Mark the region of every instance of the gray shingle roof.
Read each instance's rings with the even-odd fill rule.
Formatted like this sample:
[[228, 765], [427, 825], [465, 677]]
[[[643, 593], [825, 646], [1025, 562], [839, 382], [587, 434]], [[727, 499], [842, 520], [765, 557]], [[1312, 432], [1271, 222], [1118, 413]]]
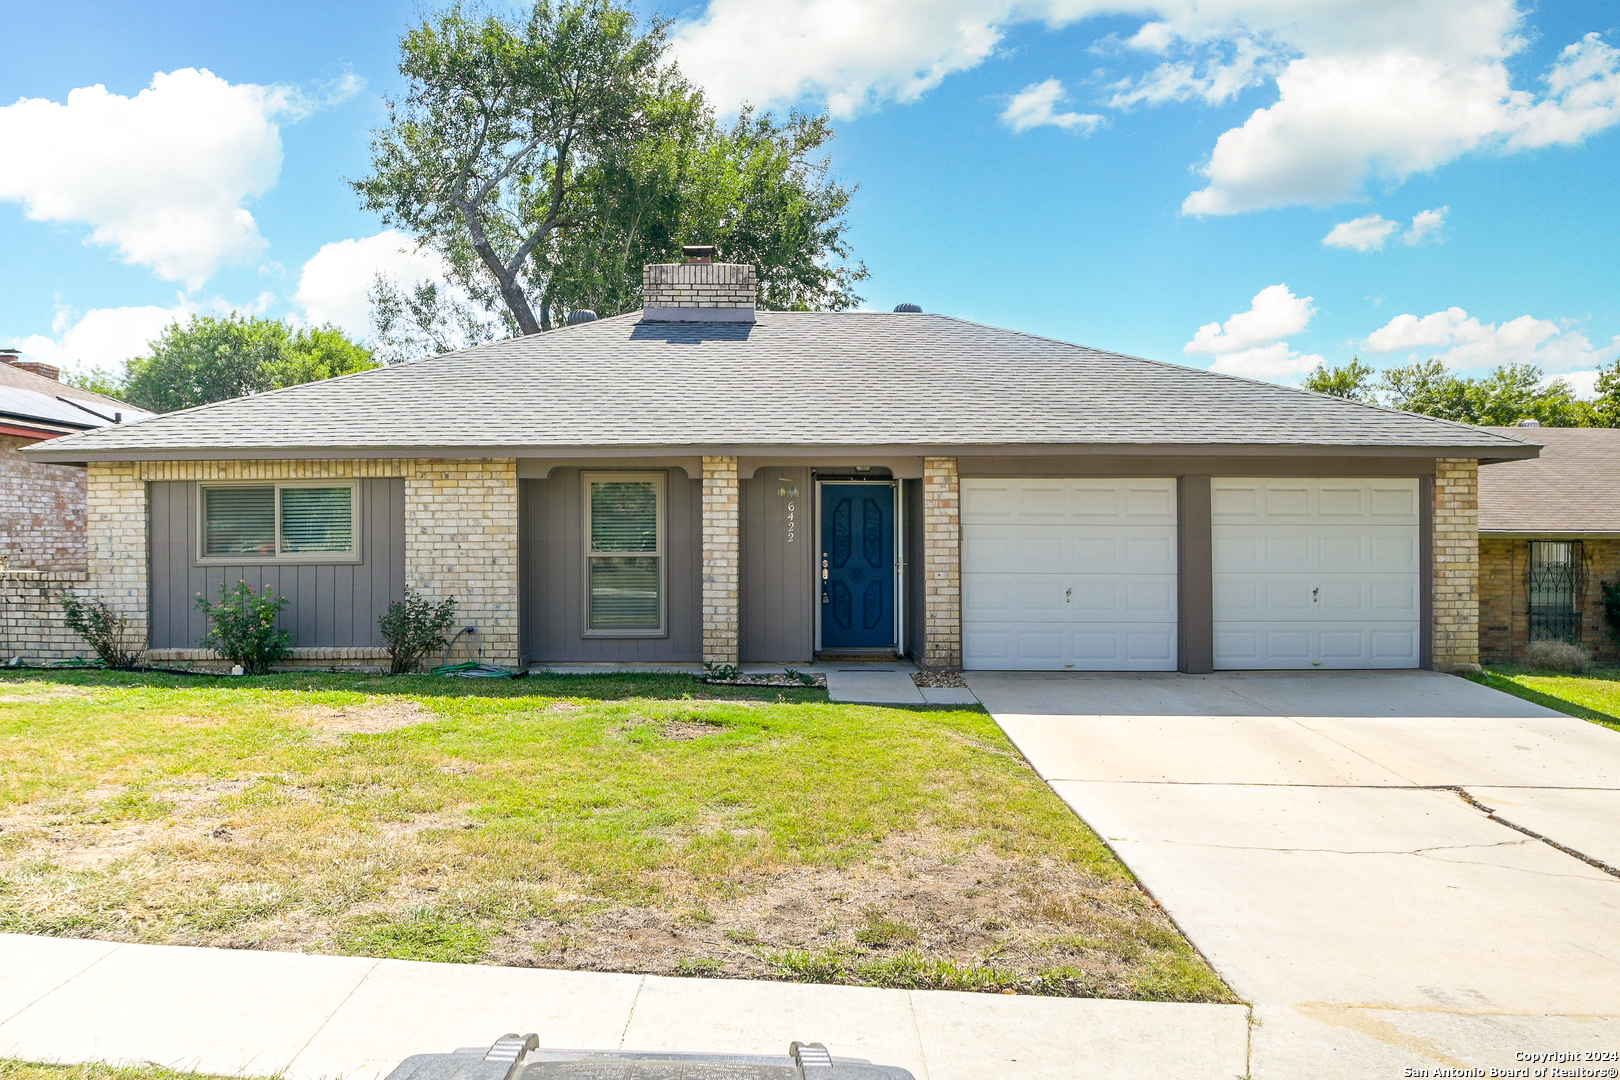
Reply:
[[168, 414], [136, 425], [61, 439], [49, 447], [52, 458], [75, 452], [86, 459], [214, 451], [220, 453], [328, 448], [379, 452], [452, 447], [473, 450], [580, 447], [1113, 445], [1371, 447], [1387, 449], [1475, 448], [1480, 456], [1534, 453], [1513, 437], [1252, 381], [1110, 353], [937, 315], [761, 312], [757, 325], [640, 323], [639, 314], [616, 317], [439, 357]]
[[1479, 527], [1482, 532], [1543, 533], [1620, 533], [1620, 429], [1592, 428], [1501, 428], [1487, 430], [1517, 434], [1544, 445], [1539, 459], [1507, 462], [1481, 469], [1479, 483]]

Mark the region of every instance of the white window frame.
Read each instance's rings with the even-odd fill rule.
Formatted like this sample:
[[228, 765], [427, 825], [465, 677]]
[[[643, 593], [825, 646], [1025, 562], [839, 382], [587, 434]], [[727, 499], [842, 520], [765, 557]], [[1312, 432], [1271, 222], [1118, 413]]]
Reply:
[[[668, 575], [666, 495], [667, 471], [581, 471], [582, 526], [582, 636], [586, 638], [663, 638], [668, 636]], [[593, 558], [612, 558], [616, 557], [642, 558], [654, 557], [658, 558], [659, 626], [655, 629], [591, 629], [591, 562]], [[600, 482], [653, 482], [656, 510], [656, 546], [654, 551], [593, 552], [592, 547], [592, 511], [591, 484]]]
[[[241, 482], [209, 482], [196, 484], [195, 506], [196, 522], [195, 539], [196, 565], [245, 565], [298, 563], [303, 564], [346, 564], [362, 562], [362, 541], [357, 480], [331, 479]], [[274, 488], [274, 534], [276, 549], [274, 554], [246, 553], [223, 555], [207, 555], [206, 550], [206, 493], [210, 489]], [[287, 488], [347, 488], [350, 494], [351, 550], [347, 552], [314, 552], [284, 553], [280, 551], [281, 529], [281, 490]]]

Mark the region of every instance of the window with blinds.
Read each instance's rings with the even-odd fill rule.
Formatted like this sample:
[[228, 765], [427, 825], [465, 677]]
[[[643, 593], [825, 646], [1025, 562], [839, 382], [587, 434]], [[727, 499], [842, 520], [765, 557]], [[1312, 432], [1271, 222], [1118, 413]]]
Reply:
[[287, 554], [318, 552], [348, 552], [353, 550], [353, 488], [349, 486], [331, 487], [290, 487], [280, 489], [280, 552]]
[[355, 522], [355, 484], [314, 485], [291, 483], [283, 484], [201, 486], [200, 491], [200, 555], [202, 559], [235, 561], [324, 560], [350, 561], [357, 553]]
[[203, 556], [208, 557], [247, 555], [274, 555], [276, 550], [275, 501], [276, 491], [273, 485], [258, 487], [203, 488]]
[[606, 636], [654, 635], [664, 631], [664, 527], [663, 522], [664, 474], [585, 473], [586, 632]]

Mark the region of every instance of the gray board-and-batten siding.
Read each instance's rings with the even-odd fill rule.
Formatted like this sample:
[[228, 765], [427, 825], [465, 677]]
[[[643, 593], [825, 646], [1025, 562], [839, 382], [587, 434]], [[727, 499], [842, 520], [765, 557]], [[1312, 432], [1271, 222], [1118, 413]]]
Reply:
[[520, 652], [523, 663], [670, 663], [702, 660], [701, 602], [701, 479], [692, 479], [680, 468], [646, 470], [666, 473], [665, 520], [665, 633], [661, 636], [608, 637], [585, 635], [584, 488], [580, 468], [554, 467], [546, 479], [519, 479], [519, 528]]
[[196, 648], [207, 631], [206, 620], [195, 599], [200, 593], [217, 602], [222, 588], [244, 580], [258, 591], [267, 586], [289, 600], [277, 623], [291, 633], [294, 647], [380, 647], [377, 622], [391, 600], [402, 598], [405, 584], [405, 487], [403, 478], [359, 479], [357, 497], [360, 561], [339, 563], [285, 562], [198, 563], [197, 483], [186, 481], [153, 482], [149, 485], [151, 544], [151, 648]]

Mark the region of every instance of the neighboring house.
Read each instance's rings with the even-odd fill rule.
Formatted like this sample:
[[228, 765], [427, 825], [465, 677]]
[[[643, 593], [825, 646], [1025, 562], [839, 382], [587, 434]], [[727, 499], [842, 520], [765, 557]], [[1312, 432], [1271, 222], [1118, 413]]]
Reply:
[[1210, 671], [1215, 668], [1454, 667], [1477, 662], [1477, 464], [1535, 457], [1536, 444], [1499, 433], [918, 312], [874, 313], [756, 312], [753, 267], [709, 262], [698, 248], [691, 262], [646, 268], [643, 311], [66, 438], [26, 451], [35, 460], [89, 464], [92, 586], [147, 624], [157, 659], [190, 659], [204, 628], [194, 597], [242, 579], [289, 597], [284, 617], [301, 664], [376, 664], [378, 614], [410, 584], [432, 599], [453, 595], [492, 663], [809, 661], [813, 656], [908, 656], [935, 667]]
[[1531, 641], [1544, 638], [1578, 641], [1604, 662], [1620, 661], [1620, 651], [1608, 634], [1603, 614], [1600, 582], [1620, 583], [1620, 430], [1597, 428], [1520, 428], [1488, 429], [1528, 438], [1544, 445], [1539, 458], [1495, 466], [1481, 475], [1479, 520], [1481, 565], [1481, 654], [1486, 662], [1521, 662]]
[[152, 415], [105, 396], [61, 384], [59, 368], [21, 359], [15, 351], [0, 349], [0, 570], [84, 571], [86, 564], [85, 518], [86, 512], [86, 477], [84, 467], [30, 462], [19, 452], [22, 447], [118, 422], [142, 419]]

